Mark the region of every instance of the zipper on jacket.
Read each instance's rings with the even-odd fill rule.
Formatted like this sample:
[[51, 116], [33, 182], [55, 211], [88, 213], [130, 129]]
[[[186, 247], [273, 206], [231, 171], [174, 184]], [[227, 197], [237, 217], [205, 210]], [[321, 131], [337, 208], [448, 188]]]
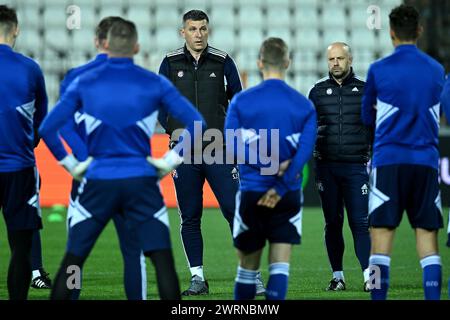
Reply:
[[198, 63], [194, 63], [194, 77], [195, 95], [195, 105], [199, 110], [198, 92], [198, 79], [197, 75]]
[[342, 137], [342, 120], [343, 116], [342, 115], [343, 112], [342, 107], [342, 85], [340, 85], [338, 90], [339, 96], [339, 144], [338, 153], [341, 153]]

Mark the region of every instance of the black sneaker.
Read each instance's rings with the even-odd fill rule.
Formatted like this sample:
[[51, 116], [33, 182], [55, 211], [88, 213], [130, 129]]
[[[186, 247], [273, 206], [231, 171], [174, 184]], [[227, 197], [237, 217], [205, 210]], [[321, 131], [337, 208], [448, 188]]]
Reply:
[[262, 281], [261, 273], [259, 272], [257, 273], [256, 282], [256, 294], [257, 296], [261, 296], [265, 295], [266, 290], [264, 284], [263, 279]]
[[345, 282], [341, 279], [333, 278], [330, 282], [327, 288], [325, 289], [328, 291], [342, 291], [346, 289]]
[[51, 289], [51, 280], [49, 277], [49, 273], [45, 272], [45, 271], [43, 268], [39, 269], [40, 275], [41, 276], [36, 277], [33, 279], [32, 280], [31, 287], [37, 289]]
[[200, 276], [194, 275], [191, 279], [190, 287], [186, 290], [182, 292], [183, 297], [184, 296], [197, 295], [205, 295], [209, 293], [209, 288], [208, 281], [204, 280], [201, 280]]

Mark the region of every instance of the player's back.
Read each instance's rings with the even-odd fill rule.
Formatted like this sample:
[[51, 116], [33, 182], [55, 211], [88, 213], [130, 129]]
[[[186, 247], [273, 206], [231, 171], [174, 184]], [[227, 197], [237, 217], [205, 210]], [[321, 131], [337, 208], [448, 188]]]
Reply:
[[13, 51], [11, 47], [0, 44], [0, 156], [0, 171], [16, 171], [24, 168], [33, 166], [35, 162], [33, 153], [34, 143], [34, 134], [33, 130], [34, 126], [38, 126], [47, 112], [47, 100], [43, 76], [39, 66], [31, 59]]
[[[86, 117], [79, 112], [76, 112], [73, 120], [71, 120], [60, 130], [60, 134], [69, 145], [70, 146], [75, 157], [79, 160], [84, 160], [87, 158], [88, 154], [85, 142], [86, 136], [84, 119]], [[102, 53], [97, 55], [94, 59], [82, 65], [69, 70], [60, 85], [60, 98], [65, 93], [68, 87], [76, 78], [85, 73], [99, 67], [107, 62], [108, 57], [107, 54]]]
[[116, 178], [136, 176], [154, 175], [154, 169], [147, 164], [145, 159], [150, 153], [149, 139], [153, 133], [162, 97], [166, 89], [163, 79], [158, 75], [134, 65], [132, 59], [124, 58], [114, 58], [107, 61], [103, 66], [87, 72], [74, 81], [78, 91], [85, 123], [89, 155], [95, 159], [87, 174], [87, 178]]
[[373, 77], [372, 81], [376, 88], [377, 98], [377, 107], [376, 126], [374, 146], [374, 162], [379, 164], [400, 163], [413, 163], [437, 166], [438, 152], [439, 108], [439, 99], [443, 81], [444, 71], [443, 67], [431, 57], [421, 51], [414, 45], [402, 45], [397, 47], [394, 53], [387, 57], [374, 63], [369, 70], [369, 77]]
[[[257, 86], [241, 93], [234, 99], [233, 104], [236, 109], [240, 121], [240, 125], [244, 130], [244, 136], [247, 129], [256, 131], [256, 134], [261, 133], [260, 129], [267, 130], [267, 152], [261, 149], [261, 140], [265, 139], [260, 135], [258, 139], [260, 139], [257, 153], [258, 161], [258, 165], [250, 164], [244, 164], [239, 166], [240, 170], [241, 190], [247, 189], [256, 191], [259, 190], [263, 191], [274, 184], [277, 179], [276, 174], [268, 175], [262, 175], [260, 169], [269, 166], [262, 164], [268, 160], [260, 156], [268, 156], [273, 159], [276, 159], [275, 155], [279, 156], [279, 162], [292, 158], [296, 153], [299, 146], [299, 140], [304, 128], [306, 122], [311, 116], [315, 112], [311, 102], [305, 97], [283, 81], [275, 79], [268, 79]], [[279, 138], [277, 141], [271, 141], [271, 130], [278, 130]], [[296, 189], [300, 188], [301, 180], [298, 185], [290, 187]], [[309, 138], [314, 141], [315, 136]]]
[[94, 59], [84, 64], [77, 67], [75, 67], [69, 70], [61, 83], [60, 88], [60, 96], [62, 96], [65, 92], [72, 81], [74, 80], [79, 76], [100, 66], [107, 61], [108, 56], [106, 55], [108, 54], [98, 54]]

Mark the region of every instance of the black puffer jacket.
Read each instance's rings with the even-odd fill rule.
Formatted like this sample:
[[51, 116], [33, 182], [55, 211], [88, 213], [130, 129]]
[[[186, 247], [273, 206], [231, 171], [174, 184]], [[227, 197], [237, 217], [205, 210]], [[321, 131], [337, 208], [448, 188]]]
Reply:
[[361, 120], [361, 103], [365, 82], [354, 75], [353, 69], [340, 86], [330, 75], [318, 81], [309, 93], [309, 98], [315, 106], [317, 114], [318, 133], [314, 153], [314, 158], [319, 161], [341, 162], [354, 163], [367, 163], [370, 157], [372, 134], [370, 128], [364, 126]]

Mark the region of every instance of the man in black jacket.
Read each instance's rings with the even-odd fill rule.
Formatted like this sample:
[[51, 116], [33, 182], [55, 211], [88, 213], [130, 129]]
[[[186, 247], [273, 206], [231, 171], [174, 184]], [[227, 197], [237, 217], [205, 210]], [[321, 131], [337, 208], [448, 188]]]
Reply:
[[[167, 77], [177, 88], [180, 92], [196, 106], [205, 119], [208, 129], [214, 129], [222, 131], [229, 102], [233, 96], [242, 90], [242, 86], [237, 68], [231, 57], [226, 53], [208, 45], [209, 19], [205, 13], [199, 10], [191, 10], [184, 14], [181, 34], [185, 40], [184, 46], [167, 54], [161, 64], [159, 73]], [[235, 202], [235, 197], [239, 184], [239, 178], [236, 166], [224, 162], [224, 149], [214, 155], [214, 160], [223, 160], [221, 164], [216, 162], [209, 164], [195, 161], [202, 152], [197, 150], [193, 158], [195, 163], [183, 163], [172, 174], [175, 186], [178, 205], [181, 218], [181, 234], [192, 277], [190, 287], [181, 294], [185, 295], [209, 294], [209, 288], [203, 272], [203, 241], [200, 227], [201, 223], [203, 186], [206, 178], [218, 201], [223, 214], [231, 227], [234, 216]], [[164, 114], [160, 114], [157, 119], [170, 136], [170, 148], [178, 142], [178, 129], [182, 127], [178, 122]], [[264, 289], [259, 275], [257, 289], [258, 294], [264, 294]], [[207, 143], [203, 143], [203, 151], [207, 147]]]
[[327, 50], [329, 76], [318, 81], [310, 91], [309, 97], [316, 107], [318, 123], [318, 133], [314, 152], [316, 175], [316, 185], [318, 189], [325, 218], [325, 240], [327, 251], [333, 274], [327, 289], [334, 291], [345, 290], [345, 280], [343, 270], [344, 241], [343, 236], [344, 206], [347, 212], [349, 223], [353, 236], [355, 252], [363, 271], [364, 281], [364, 292], [369, 290], [368, 284], [369, 276], [368, 266], [370, 250], [370, 239], [368, 227], [368, 180], [367, 163], [370, 157], [371, 139], [370, 130], [361, 123], [361, 101], [363, 94], [364, 82], [354, 75], [352, 67], [352, 56], [350, 47], [344, 43], [338, 42], [330, 45]]

